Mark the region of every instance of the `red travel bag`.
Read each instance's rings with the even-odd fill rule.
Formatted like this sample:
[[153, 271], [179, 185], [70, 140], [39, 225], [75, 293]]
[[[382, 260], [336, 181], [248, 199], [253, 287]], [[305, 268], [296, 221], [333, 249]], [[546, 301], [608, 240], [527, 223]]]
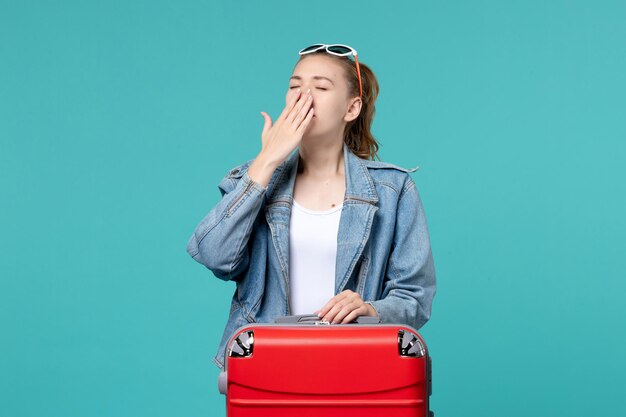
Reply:
[[416, 330], [409, 326], [398, 324], [384, 324], [376, 317], [362, 316], [350, 324], [329, 324], [320, 320], [316, 315], [300, 315], [277, 318], [275, 323], [251, 323], [236, 330], [226, 346], [226, 365], [219, 377], [218, 384], [220, 392], [226, 395], [227, 417], [406, 417], [433, 417], [429, 408], [429, 397], [432, 391], [431, 360], [425, 343]]

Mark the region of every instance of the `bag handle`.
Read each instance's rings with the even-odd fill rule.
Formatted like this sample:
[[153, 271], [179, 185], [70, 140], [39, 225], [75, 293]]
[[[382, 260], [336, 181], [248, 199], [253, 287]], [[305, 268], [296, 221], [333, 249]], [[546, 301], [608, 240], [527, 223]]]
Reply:
[[[330, 325], [330, 322], [321, 320], [316, 314], [305, 314], [301, 315], [294, 315], [278, 317], [275, 319], [275, 323], [286, 324], [303, 324], [326, 325]], [[359, 316], [350, 323], [363, 324], [377, 324], [381, 323], [380, 317], [368, 316]]]

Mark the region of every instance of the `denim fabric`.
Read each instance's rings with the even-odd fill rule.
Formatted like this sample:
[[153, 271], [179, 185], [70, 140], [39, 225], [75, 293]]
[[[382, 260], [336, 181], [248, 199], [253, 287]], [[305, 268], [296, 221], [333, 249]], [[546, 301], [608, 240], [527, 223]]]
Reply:
[[[356, 292], [376, 310], [382, 322], [407, 324], [417, 330], [429, 320], [436, 287], [435, 273], [426, 218], [415, 182], [408, 174], [419, 168], [406, 169], [389, 163], [360, 159], [344, 144], [343, 150], [346, 187], [337, 240], [335, 295], [347, 289]], [[236, 282], [228, 319], [214, 361], [217, 366], [224, 369], [226, 344], [236, 329], [248, 323], [272, 323], [277, 316], [291, 315], [289, 303], [289, 223], [299, 154], [297, 148], [274, 172], [266, 188], [251, 180], [247, 171], [253, 159], [234, 168], [218, 183], [222, 198], [200, 222], [190, 237], [186, 250], [197, 261], [210, 270], [219, 279]]]

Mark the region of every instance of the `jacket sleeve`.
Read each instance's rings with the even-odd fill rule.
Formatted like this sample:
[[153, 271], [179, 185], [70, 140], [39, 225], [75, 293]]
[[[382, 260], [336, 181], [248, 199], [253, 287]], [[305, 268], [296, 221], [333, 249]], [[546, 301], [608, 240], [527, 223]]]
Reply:
[[388, 261], [387, 271], [383, 284], [381, 300], [367, 301], [377, 312], [382, 322], [389, 323], [401, 323], [409, 325], [417, 330], [425, 324], [430, 318], [432, 301], [436, 292], [436, 282], [433, 257], [432, 255], [426, 218], [415, 182], [409, 177], [400, 195], [397, 210], [396, 223], [392, 247]]
[[256, 219], [264, 203], [264, 195], [267, 188], [249, 178], [247, 167], [239, 172], [243, 175], [233, 175], [238, 169], [233, 170], [223, 178], [218, 186], [222, 195], [221, 199], [217, 204], [200, 222], [195, 229], [188, 242], [186, 250], [192, 258], [212, 271], [215, 276], [225, 281], [236, 280], [237, 276], [247, 268], [249, 263], [248, 241]]

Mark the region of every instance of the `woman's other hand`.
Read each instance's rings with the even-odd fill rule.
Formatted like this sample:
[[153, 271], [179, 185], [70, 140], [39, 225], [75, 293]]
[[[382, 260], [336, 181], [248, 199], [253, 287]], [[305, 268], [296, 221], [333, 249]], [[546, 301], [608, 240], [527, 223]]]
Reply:
[[359, 316], [378, 316], [375, 310], [371, 305], [364, 302], [358, 293], [350, 290], [346, 290], [330, 299], [321, 309], [314, 312], [323, 320], [330, 322], [334, 324], [339, 323], [346, 324], [351, 322]]

